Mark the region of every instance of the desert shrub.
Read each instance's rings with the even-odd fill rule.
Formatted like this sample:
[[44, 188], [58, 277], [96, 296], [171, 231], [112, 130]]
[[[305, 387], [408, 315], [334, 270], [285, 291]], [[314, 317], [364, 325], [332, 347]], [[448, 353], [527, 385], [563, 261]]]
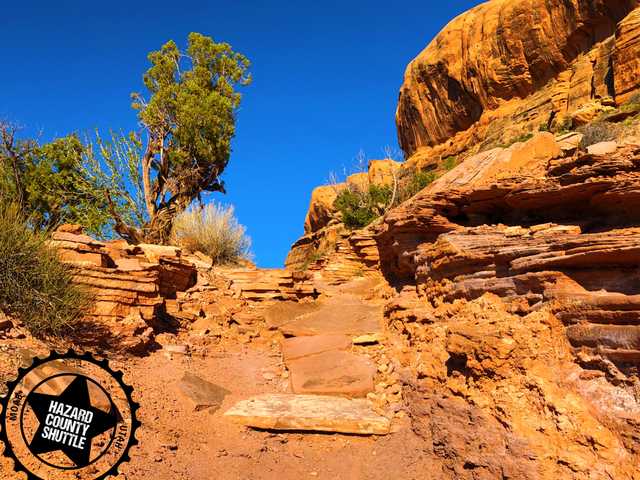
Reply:
[[529, 133], [524, 133], [515, 137], [511, 138], [506, 144], [506, 147], [508, 147], [515, 144], [516, 143], [525, 142], [532, 138], [533, 138], [534, 134], [531, 132], [527, 132]]
[[[352, 230], [365, 227], [381, 216], [388, 210], [407, 200], [426, 187], [438, 178], [439, 174], [433, 171], [423, 171], [412, 169], [403, 172], [395, 181], [394, 185], [370, 185], [367, 190], [362, 191], [354, 188], [348, 188], [340, 192], [334, 202], [334, 208], [341, 213], [343, 225]], [[449, 169], [454, 167], [445, 163], [444, 167]], [[455, 162], [455, 157], [449, 157]]]
[[236, 263], [240, 260], [250, 258], [251, 239], [246, 235], [244, 226], [240, 225], [234, 215], [234, 206], [225, 206], [214, 203], [202, 207], [196, 207], [189, 209], [177, 216], [174, 222], [172, 233], [172, 240], [175, 244], [193, 252], [199, 251], [211, 257], [215, 264], [223, 264]]
[[388, 186], [384, 186], [370, 185], [368, 189], [364, 191], [348, 188], [340, 192], [334, 202], [334, 208], [342, 214], [342, 220], [345, 226], [350, 229], [356, 229], [365, 227], [384, 213], [391, 201], [393, 193], [392, 187]]
[[399, 193], [396, 203], [400, 203], [412, 197], [417, 193], [426, 187], [438, 178], [438, 173], [430, 171], [409, 170], [406, 175], [400, 179]]
[[0, 205], [0, 307], [5, 313], [17, 317], [24, 323], [35, 337], [58, 336], [70, 332], [75, 323], [81, 318], [90, 301], [90, 297], [87, 291], [81, 287], [72, 283], [73, 269], [60, 261], [55, 250], [47, 245], [45, 235], [33, 231], [22, 216], [17, 205]]
[[322, 259], [326, 257], [329, 252], [328, 250], [317, 249], [313, 249], [308, 252], [303, 261], [300, 267], [300, 271], [306, 271], [309, 267], [317, 262]]
[[550, 131], [557, 135], [567, 134], [573, 130], [573, 121], [571, 117], [566, 116], [566, 117], [555, 118], [552, 123]]
[[451, 170], [452, 169], [456, 166], [457, 162], [457, 157], [453, 156], [447, 156], [442, 163], [442, 167], [447, 171]]
[[580, 148], [585, 149], [589, 146], [601, 142], [615, 140], [617, 137], [619, 128], [617, 125], [607, 122], [597, 121], [584, 125], [577, 130], [584, 135], [580, 144]]

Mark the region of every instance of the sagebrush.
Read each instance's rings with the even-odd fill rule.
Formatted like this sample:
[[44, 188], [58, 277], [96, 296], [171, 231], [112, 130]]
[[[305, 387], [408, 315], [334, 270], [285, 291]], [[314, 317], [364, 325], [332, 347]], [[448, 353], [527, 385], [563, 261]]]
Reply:
[[241, 260], [250, 258], [251, 239], [246, 235], [245, 227], [239, 224], [234, 214], [233, 206], [225, 206], [214, 203], [201, 207], [196, 207], [189, 209], [177, 216], [173, 224], [172, 239], [173, 243], [193, 252], [199, 251], [211, 257], [215, 264], [223, 264], [236, 263]]
[[6, 313], [21, 320], [35, 337], [60, 336], [70, 332], [89, 306], [91, 299], [86, 289], [72, 283], [73, 269], [59, 260], [56, 251], [47, 245], [45, 235], [32, 230], [16, 205], [0, 205], [0, 308]]

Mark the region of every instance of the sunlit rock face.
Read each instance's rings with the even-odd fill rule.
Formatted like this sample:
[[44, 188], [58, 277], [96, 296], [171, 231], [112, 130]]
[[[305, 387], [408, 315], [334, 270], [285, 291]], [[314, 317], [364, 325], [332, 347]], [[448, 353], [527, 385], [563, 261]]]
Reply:
[[499, 141], [540, 125], [571, 120], [577, 115], [579, 122], [600, 112], [600, 107], [626, 100], [640, 85], [637, 73], [639, 16], [637, 0], [551, 0], [494, 0], [480, 5], [454, 19], [435, 38], [407, 67], [400, 93], [396, 117], [400, 145], [408, 158], [422, 148], [439, 147], [434, 153], [455, 153], [471, 144], [487, 140]]

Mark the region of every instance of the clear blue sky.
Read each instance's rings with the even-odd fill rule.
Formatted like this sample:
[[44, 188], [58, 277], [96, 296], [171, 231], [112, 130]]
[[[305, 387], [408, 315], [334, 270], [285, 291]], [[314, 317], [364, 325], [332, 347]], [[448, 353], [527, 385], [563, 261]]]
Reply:
[[327, 181], [329, 172], [352, 167], [361, 148], [369, 158], [382, 158], [385, 145], [397, 148], [394, 114], [405, 67], [449, 20], [480, 1], [417, 2], [361, 1], [344, 2], [278, 1], [109, 1], [4, 1], [0, 7], [0, 115], [27, 127], [26, 134], [41, 132], [44, 139], [79, 131], [114, 128], [130, 130], [136, 127], [135, 113], [130, 107], [129, 93], [141, 89], [141, 77], [147, 66], [146, 54], [171, 38], [183, 47], [188, 33], [194, 30], [228, 43], [251, 59], [254, 83], [245, 90], [232, 157], [224, 177], [228, 195], [215, 194], [212, 198], [235, 205], [237, 216], [252, 238], [256, 263], [264, 267], [281, 267], [291, 244], [303, 233], [303, 223], [312, 188]]

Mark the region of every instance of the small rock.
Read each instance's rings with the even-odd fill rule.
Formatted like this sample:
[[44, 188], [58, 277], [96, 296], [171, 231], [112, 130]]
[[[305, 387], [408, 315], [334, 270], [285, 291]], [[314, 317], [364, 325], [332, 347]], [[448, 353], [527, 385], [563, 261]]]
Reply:
[[556, 141], [560, 147], [565, 154], [569, 154], [574, 152], [578, 147], [583, 137], [583, 134], [576, 132], [570, 132], [566, 134], [556, 137]]
[[189, 351], [189, 349], [187, 345], [176, 345], [168, 344], [163, 347], [163, 351], [164, 350], [169, 353], [186, 355]]
[[361, 335], [357, 336], [352, 339], [353, 344], [358, 345], [371, 345], [379, 343], [381, 340], [381, 335], [376, 333], [369, 334]]
[[190, 402], [196, 412], [206, 409], [212, 412], [218, 409], [221, 405], [226, 395], [231, 392], [222, 387], [209, 382], [197, 376], [187, 372], [183, 377], [179, 385], [179, 390]]
[[395, 394], [399, 393], [401, 392], [401, 388], [400, 385], [396, 384], [393, 384], [389, 389], [390, 393]]
[[0, 331], [10, 330], [14, 326], [12, 321], [8, 319], [0, 317]]
[[349, 399], [342, 397], [314, 395], [274, 394], [264, 394], [240, 402], [226, 412], [224, 416], [235, 422], [257, 428], [272, 430], [301, 430], [364, 434], [387, 434], [390, 426], [389, 421], [386, 417], [376, 414], [376, 408], [370, 401], [362, 399]]
[[587, 147], [587, 153], [594, 155], [603, 155], [615, 153], [618, 146], [617, 142], [613, 141], [609, 141], [605, 142], [600, 142]]

